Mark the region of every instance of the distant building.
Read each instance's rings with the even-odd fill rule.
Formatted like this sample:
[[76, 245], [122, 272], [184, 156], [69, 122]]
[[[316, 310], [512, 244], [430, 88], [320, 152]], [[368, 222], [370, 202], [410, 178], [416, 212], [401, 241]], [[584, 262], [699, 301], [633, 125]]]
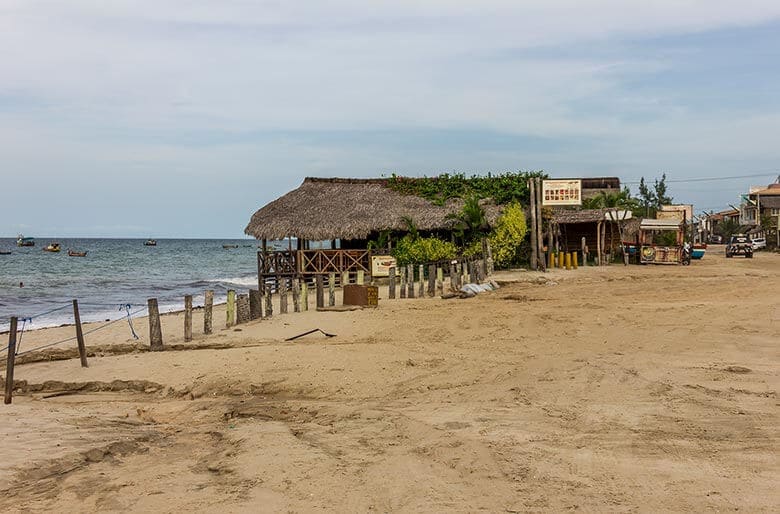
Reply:
[[751, 187], [748, 193], [742, 196], [742, 201], [740, 207], [740, 224], [751, 228], [747, 231], [755, 236], [765, 237], [764, 231], [769, 230], [774, 233], [777, 230], [780, 217], [780, 177], [778, 177], [778, 181], [765, 187], [759, 186]]

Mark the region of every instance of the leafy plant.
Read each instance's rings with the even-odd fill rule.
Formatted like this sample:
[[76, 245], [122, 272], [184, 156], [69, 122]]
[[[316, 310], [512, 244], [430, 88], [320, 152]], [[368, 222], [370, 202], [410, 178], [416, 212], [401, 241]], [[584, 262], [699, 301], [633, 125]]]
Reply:
[[468, 242], [482, 235], [486, 234], [490, 227], [484, 210], [480, 204], [479, 199], [476, 195], [471, 195], [465, 202], [460, 212], [451, 214], [446, 217], [453, 221], [453, 231], [458, 239], [459, 238], [464, 246], [468, 246]]
[[508, 267], [516, 263], [520, 260], [522, 244], [528, 231], [525, 214], [522, 207], [519, 203], [512, 203], [506, 207], [498, 220], [495, 228], [489, 239], [492, 250], [493, 260], [496, 267]]
[[419, 196], [440, 205], [452, 198], [467, 198], [475, 195], [478, 199], [491, 198], [500, 205], [516, 202], [527, 204], [530, 198], [528, 187], [528, 180], [532, 177], [548, 178], [542, 170], [533, 172], [508, 172], [499, 174], [475, 175], [467, 176], [461, 173], [450, 174], [446, 173], [433, 177], [404, 177], [393, 174], [388, 180], [387, 184], [389, 188], [400, 193]]
[[410, 233], [400, 239], [392, 253], [400, 267], [409, 264], [423, 264], [452, 259], [458, 255], [457, 247], [452, 243], [441, 240], [435, 237], [412, 237]]

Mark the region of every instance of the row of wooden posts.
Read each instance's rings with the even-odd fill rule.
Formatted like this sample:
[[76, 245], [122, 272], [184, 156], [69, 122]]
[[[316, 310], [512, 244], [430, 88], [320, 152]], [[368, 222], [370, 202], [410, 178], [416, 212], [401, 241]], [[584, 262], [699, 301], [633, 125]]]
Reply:
[[557, 268], [569, 270], [574, 269], [578, 269], [578, 252], [560, 252], [556, 255], [550, 251], [549, 258], [548, 269]]
[[[444, 268], [436, 264], [410, 266], [389, 268], [388, 299], [434, 296], [443, 294], [445, 285]], [[272, 289], [268, 287], [263, 291], [254, 288], [247, 294], [236, 295], [235, 290], [228, 290], [226, 306], [226, 328], [273, 315]], [[476, 260], [472, 261], [454, 261], [449, 264], [449, 285], [451, 290], [457, 291], [466, 283], [480, 283], [493, 271], [490, 261]], [[280, 279], [278, 289], [280, 314], [288, 313], [288, 280], [290, 286], [294, 312], [308, 311], [309, 305], [309, 285], [306, 280], [293, 279]], [[6, 371], [4, 403], [9, 405], [12, 401], [18, 318], [13, 316], [10, 320], [10, 328]], [[163, 351], [164, 347], [158, 300], [150, 297], [147, 302], [150, 344], [150, 351]], [[316, 305], [318, 309], [326, 308], [325, 293], [326, 286], [328, 295], [327, 306], [335, 306], [336, 273], [332, 272], [327, 275], [327, 286], [324, 275], [315, 275], [313, 283], [316, 294]], [[88, 367], [86, 347], [80, 317], [78, 301], [73, 299], [73, 310], [77, 344], [82, 367]], [[214, 290], [206, 290], [204, 298], [204, 320], [203, 333], [207, 335], [213, 333], [213, 318]], [[192, 341], [192, 320], [193, 308], [192, 295], [185, 295], [184, 300], [184, 341]], [[365, 273], [361, 270], [355, 273], [355, 284], [365, 285]], [[341, 286], [350, 284], [351, 274], [347, 271], [341, 274]]]

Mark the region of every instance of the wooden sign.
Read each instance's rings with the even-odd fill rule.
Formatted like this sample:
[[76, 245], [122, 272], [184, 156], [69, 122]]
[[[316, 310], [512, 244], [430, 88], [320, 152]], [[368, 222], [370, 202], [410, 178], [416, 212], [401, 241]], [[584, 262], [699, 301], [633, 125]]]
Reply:
[[547, 206], [557, 206], [578, 205], [582, 205], [582, 181], [579, 179], [562, 179], [558, 180], [542, 180], [542, 205]]

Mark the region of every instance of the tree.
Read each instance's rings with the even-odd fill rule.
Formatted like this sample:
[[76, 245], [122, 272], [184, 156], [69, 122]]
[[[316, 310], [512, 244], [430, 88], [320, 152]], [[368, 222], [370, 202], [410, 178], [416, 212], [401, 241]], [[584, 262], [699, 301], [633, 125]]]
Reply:
[[485, 211], [479, 203], [479, 199], [475, 194], [467, 198], [460, 212], [448, 215], [447, 218], [454, 221], [453, 230], [461, 240], [464, 247], [472, 240], [476, 239], [480, 236], [486, 234], [490, 228]]
[[656, 208], [660, 208], [660, 206], [665, 205], [670, 205], [673, 201], [672, 197], [668, 196], [667, 195], [666, 177], [665, 173], [662, 176], [660, 181], [656, 179], [654, 186], [654, 194], [656, 205], [655, 203]]
[[645, 217], [650, 217], [650, 208], [655, 205], [656, 201], [655, 196], [653, 192], [646, 184], [643, 177], [641, 177], [639, 187], [639, 193], [641, 204], [645, 209]]

